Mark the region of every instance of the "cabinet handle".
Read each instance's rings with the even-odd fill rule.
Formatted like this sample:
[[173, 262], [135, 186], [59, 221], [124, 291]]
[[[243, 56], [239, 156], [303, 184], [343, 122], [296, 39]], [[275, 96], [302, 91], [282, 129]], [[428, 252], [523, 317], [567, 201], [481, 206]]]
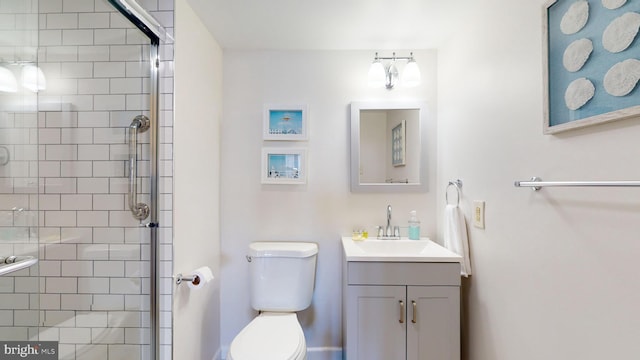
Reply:
[[405, 306], [403, 301], [401, 300], [399, 301], [400, 307], [400, 318], [399, 323], [404, 323]]
[[412, 300], [413, 311], [412, 322], [412, 323], [416, 324], [417, 322], [417, 305], [416, 301]]

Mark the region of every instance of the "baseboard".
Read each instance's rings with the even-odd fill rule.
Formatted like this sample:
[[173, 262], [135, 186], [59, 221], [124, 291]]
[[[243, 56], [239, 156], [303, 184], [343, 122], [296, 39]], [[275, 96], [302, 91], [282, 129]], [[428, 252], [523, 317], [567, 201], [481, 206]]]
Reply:
[[308, 347], [307, 350], [307, 360], [342, 360], [342, 348], [338, 347]]

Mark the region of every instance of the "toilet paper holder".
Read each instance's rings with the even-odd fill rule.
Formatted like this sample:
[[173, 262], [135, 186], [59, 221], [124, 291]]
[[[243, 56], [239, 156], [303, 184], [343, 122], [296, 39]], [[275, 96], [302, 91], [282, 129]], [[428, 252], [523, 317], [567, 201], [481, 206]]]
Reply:
[[183, 282], [190, 282], [194, 285], [198, 285], [199, 284], [201, 280], [199, 276], [194, 274], [187, 276], [182, 276], [184, 275], [180, 273], [176, 275], [176, 284], [179, 285]]

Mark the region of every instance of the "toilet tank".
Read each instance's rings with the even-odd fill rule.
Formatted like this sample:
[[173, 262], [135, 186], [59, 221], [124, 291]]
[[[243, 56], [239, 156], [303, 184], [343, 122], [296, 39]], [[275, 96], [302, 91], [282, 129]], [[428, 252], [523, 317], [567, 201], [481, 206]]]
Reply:
[[271, 311], [294, 312], [306, 309], [311, 303], [315, 281], [316, 261], [318, 250], [317, 244], [305, 242], [255, 242], [250, 244], [248, 257], [249, 263], [251, 299], [251, 304], [254, 309], [262, 311]]

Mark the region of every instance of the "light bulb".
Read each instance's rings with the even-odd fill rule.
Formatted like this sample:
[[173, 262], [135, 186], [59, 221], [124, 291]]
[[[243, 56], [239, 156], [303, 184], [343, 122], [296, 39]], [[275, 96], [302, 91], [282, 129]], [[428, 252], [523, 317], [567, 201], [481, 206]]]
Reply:
[[415, 60], [411, 59], [407, 64], [404, 69], [402, 75], [402, 82], [403, 86], [408, 87], [414, 87], [420, 85], [421, 81], [421, 76], [420, 71]]
[[11, 71], [4, 67], [0, 67], [0, 92], [9, 92], [13, 93], [17, 92], [17, 81], [14, 75]]
[[32, 65], [25, 65], [22, 70], [22, 86], [27, 89], [33, 92], [37, 92], [46, 89], [46, 80], [44, 75], [42, 71], [39, 67]]
[[368, 82], [370, 87], [384, 87], [386, 82], [386, 73], [383, 65], [379, 60], [375, 60], [371, 65], [369, 70], [368, 77]]

